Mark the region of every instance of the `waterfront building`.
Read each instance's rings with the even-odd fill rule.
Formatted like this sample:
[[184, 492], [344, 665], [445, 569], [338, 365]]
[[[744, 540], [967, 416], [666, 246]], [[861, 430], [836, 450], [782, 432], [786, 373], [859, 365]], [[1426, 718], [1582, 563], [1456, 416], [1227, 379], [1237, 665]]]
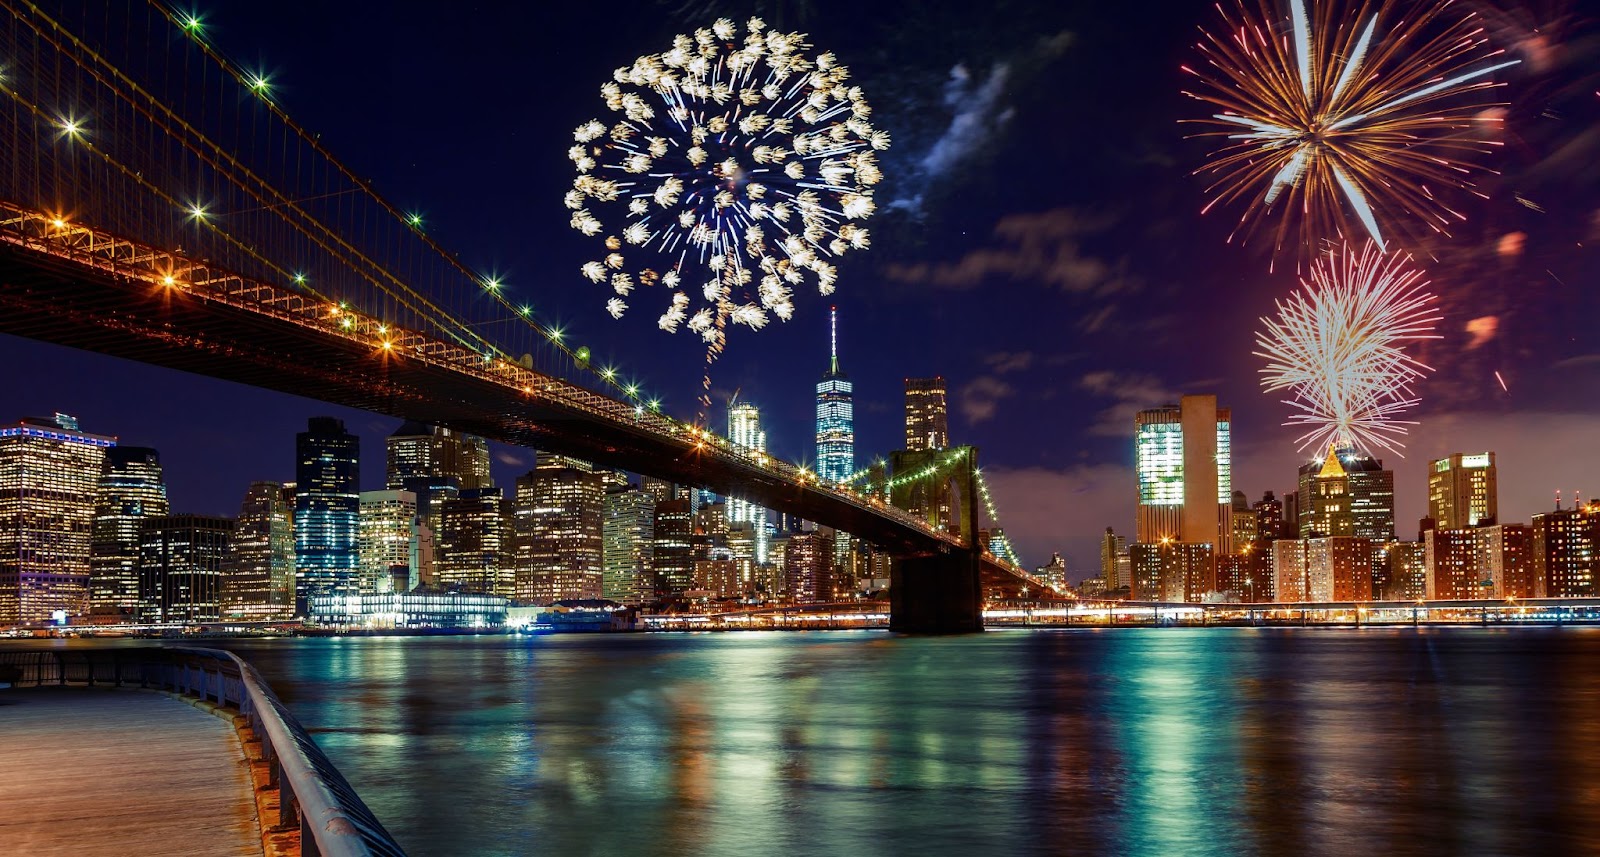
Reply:
[[[731, 402], [728, 411], [728, 439], [738, 445], [762, 454], [767, 451], [766, 434], [761, 428], [759, 408], [750, 402]], [[755, 563], [760, 564], [768, 562], [768, 511], [747, 500], [736, 497], [729, 497], [726, 502], [728, 520], [732, 523], [750, 523], [755, 535]]]
[[1428, 481], [1429, 515], [1442, 530], [1462, 529], [1497, 520], [1497, 473], [1494, 453], [1490, 451], [1476, 454], [1455, 453], [1430, 463]]
[[1388, 544], [1386, 552], [1389, 564], [1388, 590], [1378, 590], [1379, 597], [1396, 600], [1414, 600], [1427, 598], [1428, 566], [1426, 544], [1421, 540], [1408, 542], [1399, 541]]
[[241, 504], [221, 585], [222, 610], [224, 617], [248, 620], [282, 620], [294, 615], [295, 569], [292, 490], [277, 482], [257, 481], [249, 486]]
[[510, 598], [514, 589], [512, 542], [505, 500], [500, 488], [480, 488], [461, 491], [458, 497], [443, 502], [439, 508], [440, 524], [436, 560], [438, 585], [444, 589]]
[[363, 594], [410, 590], [419, 584], [421, 526], [419, 522], [417, 496], [408, 490], [387, 490], [363, 492], [359, 495], [358, 548], [360, 559], [359, 591]]
[[537, 455], [535, 468], [517, 479], [514, 513], [516, 545], [515, 600], [520, 604], [548, 605], [561, 600], [600, 599], [604, 588], [604, 566], [605, 476], [586, 461], [542, 452]]
[[694, 516], [688, 499], [675, 499], [656, 503], [653, 553], [651, 561], [655, 588], [654, 597], [661, 598], [673, 596], [692, 588], [694, 567]]
[[307, 431], [297, 434], [296, 482], [294, 523], [296, 570], [296, 614], [305, 615], [307, 600], [312, 594], [354, 594], [358, 592], [360, 560], [358, 546], [359, 497], [359, 437], [347, 431], [342, 420], [326, 417], [310, 418]]
[[311, 624], [339, 629], [372, 631], [493, 630], [504, 625], [508, 606], [507, 598], [486, 594], [423, 589], [410, 592], [396, 592], [362, 595], [318, 595], [311, 599], [308, 619]]
[[1372, 599], [1371, 548], [1370, 540], [1349, 536], [1330, 536], [1302, 539], [1281, 539], [1273, 543], [1271, 548], [1274, 585], [1273, 600], [1281, 602], [1363, 601]]
[[26, 418], [13, 425], [0, 427], [0, 625], [50, 622], [58, 612], [72, 617], [88, 613], [92, 532], [97, 488], [106, 451], [115, 446], [115, 438], [83, 432], [75, 417], [59, 413], [52, 418]]
[[610, 493], [605, 497], [602, 531], [603, 569], [602, 597], [629, 606], [636, 606], [653, 600], [653, 565], [656, 499], [641, 490], [629, 488]]
[[136, 615], [141, 622], [197, 622], [216, 621], [221, 618], [221, 583], [234, 527], [234, 520], [223, 517], [196, 515], [174, 515], [143, 519], [140, 526], [140, 566], [139, 599]]
[[[1070, 588], [1066, 563], [1059, 553], [1052, 553], [1050, 562], [1035, 569], [1035, 577], [1058, 593], [1066, 593]], [[1102, 575], [1102, 590], [1104, 590], [1104, 579]]]
[[106, 449], [95, 495], [95, 508], [91, 532], [90, 583], [91, 612], [105, 616], [131, 618], [139, 604], [140, 554], [140, 525], [147, 518], [169, 515], [170, 509], [159, 456], [156, 450], [144, 447], [113, 446]]
[[1488, 524], [1482, 526], [1452, 530], [1428, 529], [1423, 534], [1426, 556], [1426, 578], [1425, 597], [1433, 599], [1532, 597], [1539, 591], [1534, 554], [1534, 528], [1523, 524]]
[[1445, 599], [1465, 599], [1490, 597], [1491, 583], [1485, 580], [1480, 564], [1476, 530], [1472, 528], [1440, 529], [1435, 528], [1423, 532], [1423, 539], [1426, 555], [1426, 580], [1425, 597], [1430, 600]]
[[839, 366], [837, 331], [837, 307], [830, 310], [830, 354], [829, 367], [816, 386], [817, 405], [816, 416], [816, 450], [817, 474], [823, 481], [842, 482], [854, 473], [853, 386]]
[[834, 576], [834, 532], [824, 528], [808, 532], [793, 533], [788, 536], [784, 557], [784, 570], [785, 586], [790, 602], [800, 604], [833, 602], [838, 599]]
[[1179, 405], [1141, 411], [1135, 416], [1135, 443], [1138, 496], [1137, 542], [1152, 545], [1163, 540], [1211, 545], [1216, 554], [1228, 554], [1232, 548], [1231, 411], [1219, 407], [1213, 395], [1183, 395]]
[[1106, 592], [1114, 594], [1119, 590], [1124, 590], [1130, 587], [1132, 579], [1131, 560], [1126, 537], [1116, 535], [1112, 527], [1107, 527], [1101, 542], [1101, 577], [1105, 580]]
[[1211, 544], [1178, 542], [1173, 540], [1165, 540], [1151, 544], [1139, 543], [1130, 546], [1131, 574], [1129, 599], [1140, 601], [1198, 602], [1216, 590], [1216, 558]]
[[1485, 578], [1490, 582], [1490, 598], [1532, 598], [1539, 589], [1536, 582], [1532, 546], [1532, 527], [1525, 524], [1494, 524], [1477, 527], [1477, 545]]
[[1217, 559], [1217, 589], [1228, 600], [1244, 602], [1261, 602], [1273, 600], [1274, 584], [1272, 561], [1271, 541], [1259, 539], [1238, 545], [1234, 553]]
[[949, 438], [945, 380], [940, 376], [929, 378], [905, 378], [905, 451], [943, 450], [949, 447]]
[[1531, 527], [1531, 546], [1534, 584], [1538, 597], [1595, 596], [1597, 567], [1600, 563], [1600, 501], [1591, 501], [1582, 507], [1570, 509], [1558, 509], [1533, 516]]

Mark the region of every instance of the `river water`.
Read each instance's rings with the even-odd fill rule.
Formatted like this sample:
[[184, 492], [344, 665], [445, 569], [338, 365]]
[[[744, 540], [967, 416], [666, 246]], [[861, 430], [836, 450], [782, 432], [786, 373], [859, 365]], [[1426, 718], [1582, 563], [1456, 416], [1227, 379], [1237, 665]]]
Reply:
[[255, 640], [227, 644], [255, 663], [411, 855], [582, 854], [672, 855], [1355, 854], [1557, 854], [1596, 850], [1600, 818], [1600, 629], [1171, 629], [991, 631], [954, 638], [901, 637], [879, 632]]

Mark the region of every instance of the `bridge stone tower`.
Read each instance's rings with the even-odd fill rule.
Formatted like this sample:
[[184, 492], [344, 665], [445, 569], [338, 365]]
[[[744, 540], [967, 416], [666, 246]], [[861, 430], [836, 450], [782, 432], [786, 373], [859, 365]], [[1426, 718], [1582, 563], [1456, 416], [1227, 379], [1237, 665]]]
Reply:
[[909, 450], [890, 453], [892, 474], [910, 474], [929, 467], [937, 471], [924, 479], [909, 479], [890, 488], [890, 504], [922, 514], [929, 523], [960, 534], [963, 546], [921, 556], [896, 557], [890, 574], [891, 630], [915, 633], [961, 633], [982, 631], [982, 593], [978, 539], [977, 450], [974, 446], [942, 450]]

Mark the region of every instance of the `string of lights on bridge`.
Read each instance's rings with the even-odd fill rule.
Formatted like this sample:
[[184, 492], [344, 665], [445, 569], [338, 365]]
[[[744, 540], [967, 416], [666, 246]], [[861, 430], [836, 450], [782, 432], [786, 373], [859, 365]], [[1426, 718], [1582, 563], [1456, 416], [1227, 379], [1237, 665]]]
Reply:
[[[512, 301], [507, 284], [497, 275], [488, 275], [467, 269], [424, 230], [424, 218], [420, 212], [403, 210], [358, 179], [285, 111], [272, 97], [272, 83], [268, 76], [234, 61], [205, 38], [203, 17], [194, 11], [180, 11], [165, 3], [155, 2], [156, 6], [199, 48], [216, 62], [242, 86], [253, 94], [292, 131], [350, 178], [402, 225], [413, 233], [430, 248], [480, 286], [485, 294], [572, 360], [575, 365], [600, 379], [603, 384], [637, 405], [657, 412], [661, 411], [661, 399], [642, 394], [640, 384], [623, 379], [617, 366], [592, 366], [589, 348], [569, 346], [566, 334], [559, 326], [543, 324], [536, 318], [532, 304]], [[476, 336], [494, 353], [485, 355], [485, 363], [497, 356], [517, 363], [515, 357], [480, 337]], [[291, 277], [296, 286], [309, 289], [306, 276], [295, 272]], [[204, 222], [207, 216], [202, 207], [194, 206], [189, 209], [191, 216]], [[448, 318], [448, 313], [432, 307]]]

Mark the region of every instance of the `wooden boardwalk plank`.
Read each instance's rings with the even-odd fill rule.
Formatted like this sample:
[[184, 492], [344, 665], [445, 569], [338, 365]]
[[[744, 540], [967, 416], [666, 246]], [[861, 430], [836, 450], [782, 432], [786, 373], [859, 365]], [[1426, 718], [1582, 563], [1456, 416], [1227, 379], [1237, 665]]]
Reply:
[[262, 842], [247, 764], [236, 734], [228, 722], [164, 695], [136, 691], [81, 688], [0, 689], [0, 853], [94, 857], [101, 855], [262, 855]]

